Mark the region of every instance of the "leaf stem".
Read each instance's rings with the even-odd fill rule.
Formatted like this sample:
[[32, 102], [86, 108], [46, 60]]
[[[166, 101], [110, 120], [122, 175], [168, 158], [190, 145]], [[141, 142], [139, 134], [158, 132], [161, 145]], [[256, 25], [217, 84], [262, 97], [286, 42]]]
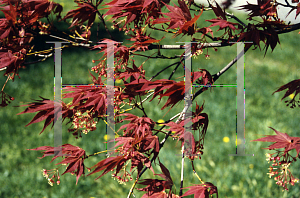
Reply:
[[129, 193], [127, 197], [127, 198], [131, 198], [130, 197], [133, 192], [133, 190], [135, 186], [136, 185], [139, 178], [139, 176], [137, 176], [137, 177], [131, 188]]
[[195, 170], [193, 160], [191, 160], [192, 168], [193, 168], [193, 172], [202, 184], [204, 184], [204, 183], [199, 176]]
[[105, 151], [96, 152], [98, 153], [91, 154], [86, 157], [87, 158], [91, 156], [93, 156], [103, 153], [110, 151], [114, 151], [112, 150], [103, 150]]

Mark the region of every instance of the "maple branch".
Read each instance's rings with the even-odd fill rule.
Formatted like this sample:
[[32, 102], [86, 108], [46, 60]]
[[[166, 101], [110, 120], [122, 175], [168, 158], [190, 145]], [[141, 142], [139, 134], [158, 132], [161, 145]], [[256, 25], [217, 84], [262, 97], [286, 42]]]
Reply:
[[[249, 47], [245, 47], [245, 50], [239, 53], [237, 57], [236, 57], [230, 62], [221, 70], [217, 73], [213, 75], [213, 80], [214, 82], [223, 74], [231, 67], [240, 59], [242, 55], [246, 53], [250, 48], [250, 45]], [[204, 87], [203, 87], [195, 93], [192, 100], [193, 100], [203, 92], [206, 87], [207, 87], [211, 84], [208, 85]]]
[[[223, 47], [232, 45], [232, 43], [226, 42], [213, 42], [211, 43], [201, 43], [197, 45], [197, 48], [210, 48]], [[154, 49], [185, 49], [185, 45], [164, 45], [150, 44], [148, 47], [149, 50]]]
[[99, 11], [97, 8], [96, 11], [98, 14], [98, 18], [100, 19], [104, 26], [106, 31], [109, 35], [112, 40], [114, 40], [113, 37], [110, 32], [103, 18], [103, 16]]
[[179, 58], [177, 56], [169, 57], [162, 55], [158, 55], [155, 57], [145, 55], [141, 54], [137, 54], [132, 52], [130, 52], [130, 55], [134, 55], [148, 58], [148, 59], [152, 58], [153, 59], [161, 58], [162, 59], [174, 59]]
[[233, 14], [231, 14], [227, 12], [224, 13], [228, 16], [229, 16], [234, 19], [242, 25], [243, 27], [247, 27], [248, 26], [237, 17], [232, 13]]
[[289, 26], [289, 27], [281, 29], [275, 29], [276, 33], [279, 34], [286, 33], [300, 29], [300, 23], [295, 24]]
[[0, 68], [0, 71], [2, 71], [8, 68], [6, 67], [2, 67], [4, 68]]

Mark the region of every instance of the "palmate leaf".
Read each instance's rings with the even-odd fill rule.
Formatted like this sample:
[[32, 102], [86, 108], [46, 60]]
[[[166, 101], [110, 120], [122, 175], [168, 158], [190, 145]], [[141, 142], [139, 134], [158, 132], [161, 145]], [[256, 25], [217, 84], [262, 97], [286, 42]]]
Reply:
[[[150, 103], [155, 97], [159, 95], [160, 96], [159, 101], [160, 99], [165, 96], [169, 98], [168, 99], [164, 106], [161, 108], [162, 110], [167, 107], [171, 105], [171, 108], [176, 104], [184, 99], [185, 91], [185, 82], [183, 81], [175, 82], [177, 81], [161, 79], [153, 82], [149, 81], [145, 83], [144, 84], [140, 90], [141, 91], [152, 89], [156, 86], [152, 99], [151, 98]], [[194, 83], [197, 79], [197, 83], [201, 84], [202, 85], [206, 85], [209, 83], [213, 84], [213, 80], [211, 75], [208, 71], [204, 69], [199, 69], [202, 71], [192, 72], [191, 75], [192, 77], [191, 82]], [[162, 92], [163, 90], [167, 90], [163, 93]]]
[[218, 26], [220, 27], [217, 31], [221, 30], [225, 28], [229, 28], [235, 31], [235, 30], [240, 29], [235, 27], [235, 26], [239, 26], [237, 27], [241, 26], [237, 23], [233, 23], [223, 19], [219, 18], [216, 19], [206, 20], [207, 21], [213, 23], [213, 24], [209, 26], [209, 28], [214, 26]]
[[67, 15], [62, 19], [64, 20], [70, 18], [72, 18], [72, 23], [70, 27], [76, 26], [83, 23], [83, 22], [88, 21], [88, 27], [91, 27], [95, 19], [96, 15], [97, 9], [89, 3], [83, 2], [85, 3], [77, 3], [79, 8], [75, 9], [77, 10], [72, 10], [67, 13]]
[[282, 100], [290, 95], [295, 92], [295, 96], [300, 93], [300, 79], [296, 79], [298, 80], [294, 80], [284, 85], [279, 88], [274, 92], [273, 93], [272, 95], [277, 92], [284, 91], [282, 90], [288, 89], [285, 94], [281, 100]]
[[168, 13], [162, 13], [165, 15], [169, 17], [170, 18], [159, 18], [152, 22], [155, 24], [170, 22], [169, 27], [166, 29], [173, 29], [180, 28], [176, 34], [173, 36], [177, 36], [182, 33], [190, 35], [193, 35], [196, 31], [194, 27], [196, 22], [200, 16], [201, 16], [202, 12], [198, 15], [194, 15], [194, 18], [192, 19], [189, 8], [187, 6], [184, 0], [178, 0], [179, 7], [176, 5], [172, 6], [165, 4], [167, 8], [168, 8], [170, 12]]
[[[76, 108], [77, 110], [81, 110], [84, 112], [87, 110], [92, 110], [93, 108], [93, 114], [94, 112], [97, 116], [101, 116], [106, 115], [106, 106], [107, 102], [106, 89], [102, 87], [80, 86], [82, 87], [67, 87], [63, 88], [65, 92], [70, 92], [68, 93], [64, 93], [62, 98], [73, 98], [71, 106], [72, 107]], [[95, 77], [94, 80], [95, 82]], [[98, 81], [99, 83], [99, 78]]]
[[[159, 161], [159, 163], [161, 170], [163, 174], [155, 174], [153, 175], [157, 175], [165, 179], [166, 180], [152, 179], [145, 179], [137, 184], [147, 185], [146, 187], [142, 188], [137, 188], [137, 190], [144, 191], [148, 192], [142, 196], [143, 198], [150, 197], [157, 198], [155, 197], [169, 198], [173, 197], [177, 197], [176, 195], [172, 194], [172, 189], [173, 183], [169, 170]], [[168, 194], [167, 195], [165, 191], [167, 189], [169, 189], [170, 190]]]
[[[210, 198], [210, 195], [215, 194], [217, 194], [217, 198], [218, 198], [218, 194], [217, 187], [213, 185], [213, 184], [209, 182], [205, 182], [204, 184], [196, 185], [183, 188], [182, 189], [190, 188], [191, 189], [184, 193], [182, 197], [183, 197], [194, 194], [194, 198]], [[208, 190], [209, 188], [209, 192]]]
[[124, 29], [124, 27], [132, 22], [137, 22], [141, 20], [141, 18], [145, 17], [147, 21], [152, 18], [159, 18], [161, 9], [164, 5], [162, 2], [167, 2], [170, 0], [129, 0], [131, 1], [125, 0], [114, 0], [104, 5], [109, 6], [109, 8], [103, 8], [105, 9], [109, 9], [104, 16], [109, 15], [114, 15], [111, 17], [115, 20], [114, 21], [125, 16], [127, 19], [123, 27]]
[[56, 159], [57, 158], [61, 156], [65, 158], [60, 162], [55, 165], [62, 164], [69, 164], [66, 169], [66, 170], [62, 175], [68, 172], [77, 174], [76, 175], [76, 185], [77, 185], [79, 177], [83, 175], [84, 175], [84, 168], [85, 168], [84, 164], [84, 160], [86, 157], [85, 150], [77, 146], [74, 146], [70, 144], [65, 144], [57, 148], [49, 146], [43, 146], [33, 149], [26, 149], [29, 150], [46, 150], [44, 151], [43, 152], [43, 156], [40, 158], [43, 158], [47, 156], [53, 156], [55, 151], [61, 149], [62, 153], [53, 157], [50, 163]]
[[[38, 112], [34, 117], [26, 126], [28, 126], [34, 123], [40, 122], [44, 120], [45, 120], [44, 126], [40, 134], [44, 131], [46, 127], [50, 125], [53, 122], [51, 129], [54, 125], [54, 114], [57, 114], [59, 110], [59, 106], [62, 105], [62, 109], [61, 107], [62, 113], [61, 111], [63, 120], [67, 117], [71, 117], [73, 113], [72, 114], [72, 110], [68, 109], [65, 103], [64, 102], [56, 104], [54, 101], [40, 97], [43, 100], [35, 100], [37, 101], [26, 105], [20, 105], [23, 106], [29, 106], [24, 111], [17, 114], [18, 115], [26, 113], [33, 113]], [[55, 106], [56, 108], [53, 107]]]
[[240, 10], [242, 10], [242, 9], [250, 12], [249, 15], [249, 17], [250, 21], [253, 17], [258, 16], [260, 17], [265, 16], [278, 16], [277, 13], [277, 5], [272, 3], [271, 0], [257, 0], [257, 4], [251, 4], [247, 2], [247, 5], [243, 5], [239, 7], [241, 7]]
[[296, 148], [297, 154], [298, 157], [300, 150], [300, 137], [291, 137], [287, 134], [286, 133], [282, 133], [276, 130], [271, 127], [268, 128], [270, 128], [275, 131], [275, 133], [278, 135], [266, 135], [266, 137], [261, 138], [254, 140], [250, 140], [252, 141], [271, 142], [275, 142], [275, 143], [269, 146], [267, 147], [269, 148], [263, 148], [266, 149], [272, 150], [274, 149], [285, 148], [284, 154], [285, 154], [291, 150]]
[[116, 174], [121, 170], [121, 168], [126, 161], [128, 161], [123, 157], [125, 156], [116, 156], [114, 157], [110, 157], [103, 160], [99, 162], [91, 168], [96, 168], [91, 173], [86, 176], [88, 176], [90, 175], [101, 171], [104, 170], [102, 174], [94, 180], [98, 179], [115, 168], [117, 165], [117, 169]]

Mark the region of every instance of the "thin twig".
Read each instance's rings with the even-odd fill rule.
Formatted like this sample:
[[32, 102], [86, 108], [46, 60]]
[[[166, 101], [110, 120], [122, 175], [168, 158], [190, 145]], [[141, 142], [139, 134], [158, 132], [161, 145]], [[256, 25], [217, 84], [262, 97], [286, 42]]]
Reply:
[[[176, 62], [166, 67], [157, 73], [148, 80], [150, 81], [156, 77], [162, 72], [172, 66], [176, 64], [180, 64], [180, 60], [179, 62]], [[177, 67], [178, 67], [178, 66], [177, 65]]]
[[96, 10], [97, 14], [98, 12], [99, 18], [103, 24], [106, 30], [106, 31], [109, 35], [112, 40], [114, 40], [113, 37], [110, 32], [104, 20], [103, 15], [98, 11], [100, 10]]
[[181, 60], [176, 66], [170, 75], [168, 79], [169, 81], [175, 73], [179, 66], [180, 66]]
[[246, 27], [248, 26], [233, 14], [231, 14], [227, 12], [224, 13], [228, 16], [229, 16], [234, 19], [238, 22], [244, 27]]

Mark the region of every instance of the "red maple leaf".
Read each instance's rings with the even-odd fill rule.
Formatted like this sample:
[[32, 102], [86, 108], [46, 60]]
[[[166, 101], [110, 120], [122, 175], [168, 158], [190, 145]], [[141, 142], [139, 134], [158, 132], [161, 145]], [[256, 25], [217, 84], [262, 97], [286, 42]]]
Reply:
[[268, 137], [261, 138], [254, 140], [250, 140], [253, 141], [271, 142], [275, 142], [275, 143], [269, 146], [267, 147], [269, 148], [263, 148], [266, 149], [272, 150], [274, 149], [285, 148], [284, 154], [283, 155], [293, 149], [296, 149], [298, 157], [300, 150], [300, 138], [298, 137], [291, 137], [287, 134], [286, 133], [282, 133], [276, 130], [271, 127], [268, 128], [270, 128], [275, 131], [275, 133], [278, 135], [265, 135]]
[[[101, 48], [100, 52], [104, 52], [103, 56], [98, 60], [102, 60], [107, 57], [107, 55], [114, 53], [114, 58], [116, 58], [115, 68], [121, 69], [122, 64], [123, 65], [127, 66], [128, 65], [129, 57], [129, 52], [130, 48], [127, 47], [118, 43], [113, 40], [109, 39], [103, 39], [101, 42], [104, 44], [95, 45], [91, 50]], [[106, 74], [106, 71], [103, 67], [103, 65], [107, 65], [101, 61], [100, 62], [97, 66], [99, 66], [99, 68], [102, 68], [102, 72], [104, 73], [100, 73], [101, 75]], [[108, 51], [107, 46], [108, 45], [103, 43], [110, 43], [108, 42], [112, 42], [114, 43], [114, 47], [112, 51]]]
[[106, 93], [106, 89], [103, 89], [103, 87], [94, 87], [88, 86], [86, 87], [67, 87], [63, 88], [65, 92], [71, 92], [69, 93], [65, 93], [63, 94], [63, 98], [73, 98], [72, 102], [71, 107], [74, 107], [77, 111], [80, 110], [84, 112], [87, 110], [92, 110], [93, 112], [95, 117], [100, 116], [106, 115], [106, 106], [107, 102]]
[[[168, 100], [162, 108], [163, 109], [171, 105], [171, 108], [176, 104], [182, 100], [184, 99], [185, 91], [185, 82], [183, 81], [178, 82], [169, 80], [161, 80], [161, 86], [157, 86], [154, 93], [153, 97], [150, 101], [154, 99], [157, 95], [160, 95], [160, 99], [165, 96], [168, 96]], [[213, 83], [213, 81], [212, 77], [208, 71], [204, 69], [201, 69], [201, 71], [199, 71], [191, 73], [191, 83], [194, 83], [197, 79], [197, 83], [199, 83], [203, 85], [207, 85], [207, 83]], [[167, 89], [164, 93], [160, 92], [166, 89]]]
[[52, 11], [55, 13], [59, 13], [59, 18], [63, 8], [62, 7], [60, 4], [50, 1], [46, 0], [32, 0], [28, 2], [29, 5], [33, 11], [30, 15], [30, 18], [29, 22], [34, 23], [37, 19], [42, 18], [50, 14], [51, 10]]
[[[225, 32], [229, 34], [229, 37], [232, 37], [232, 30], [234, 31], [242, 28], [240, 24], [236, 23], [230, 22], [227, 20], [225, 10], [222, 10], [222, 9], [217, 2], [216, 5], [216, 7], [212, 6], [211, 6], [214, 12], [217, 17], [216, 19], [206, 20], [207, 21], [213, 23], [208, 28], [215, 26], [219, 26], [220, 27], [217, 31], [225, 29], [226, 30]], [[235, 27], [236, 26], [238, 27]]]
[[8, 6], [0, 7], [4, 10], [0, 10], [5, 14], [5, 18], [13, 24], [15, 24], [17, 21], [17, 8], [19, 4], [19, 2], [17, 2], [15, 6], [11, 4], [11, 3], [10, 1]]
[[157, 18], [154, 22], [153, 20], [153, 24], [156, 24], [170, 22], [169, 27], [166, 29], [173, 29], [180, 28], [176, 34], [173, 36], [176, 36], [182, 33], [190, 35], [193, 35], [196, 31], [195, 24], [198, 19], [202, 13], [202, 12], [198, 15], [194, 15], [194, 18], [192, 19], [189, 8], [187, 6], [184, 0], [178, 0], [179, 8], [178, 6], [174, 4], [174, 7], [169, 5], [165, 4], [168, 9], [169, 9], [170, 13], [162, 13], [165, 15], [169, 17], [170, 18]]
[[[204, 182], [206, 183], [202, 184], [186, 187], [181, 189], [184, 189], [189, 188], [191, 189], [184, 193], [182, 197], [183, 197], [194, 194], [194, 198], [210, 198], [210, 196], [208, 195], [217, 194], [217, 198], [218, 198], [218, 194], [217, 187], [213, 185], [213, 184], [209, 182]], [[208, 190], [209, 188], [209, 192]]]
[[[138, 183], [138, 184], [147, 185], [146, 187], [142, 188], [137, 188], [137, 190], [143, 191], [147, 191], [147, 193], [142, 196], [145, 197], [154, 197], [152, 198], [159, 197], [164, 197], [162, 198], [172, 197], [171, 192], [173, 184], [172, 178], [171, 178], [169, 170], [159, 161], [159, 163], [161, 170], [163, 174], [155, 174], [165, 179], [166, 180], [152, 179], [145, 179]], [[169, 194], [166, 194], [165, 191], [166, 189], [170, 189]]]
[[[160, 14], [161, 7], [163, 6], [162, 1], [154, 0], [129, 0], [131, 1], [125, 0], [114, 0], [104, 5], [106, 5], [110, 7], [108, 8], [103, 8], [105, 9], [109, 9], [104, 16], [109, 15], [113, 15], [113, 22], [118, 19], [121, 18], [126, 17], [125, 25], [121, 28], [124, 30], [125, 26], [131, 22], [134, 22], [135, 25], [139, 25], [138, 24], [141, 19], [146, 19], [146, 23], [150, 19], [160, 18], [158, 17], [162, 14]], [[162, 0], [165, 1], [167, 0]]]
[[248, 20], [249, 18], [251, 21], [253, 17], [258, 16], [262, 17], [263, 16], [267, 16], [267, 17], [271, 16], [276, 17], [278, 16], [277, 11], [277, 4], [275, 4], [271, 3], [271, 0], [257, 0], [257, 4], [251, 4], [247, 2], [247, 5], [244, 5], [240, 6], [242, 10], [243, 9], [249, 11], [250, 11]]
[[225, 10], [222, 10], [222, 9], [216, 1], [216, 7], [212, 6], [211, 6], [216, 16], [221, 18], [225, 20], [228, 20], [226, 19], [226, 15]]
[[[195, 112], [192, 112], [192, 117], [193, 115], [192, 122], [193, 122], [192, 129], [195, 130], [200, 129], [198, 128], [203, 127], [203, 132], [204, 134], [202, 135], [206, 135], [205, 134], [207, 130], [208, 124], [208, 115], [206, 113], [202, 113], [204, 104], [203, 103], [201, 107], [200, 108], [196, 101], [196, 107]], [[204, 140], [204, 137], [203, 138]]]
[[255, 25], [249, 23], [247, 27], [245, 32], [241, 33], [241, 35], [238, 40], [238, 42], [242, 40], [247, 41], [253, 41], [255, 45], [258, 45], [260, 49], [260, 41], [263, 41], [265, 44], [265, 55], [267, 51], [269, 46], [271, 47], [272, 51], [273, 51], [277, 44], [278, 43], [280, 44], [279, 38], [277, 33], [274, 29], [281, 29], [289, 27], [286, 25], [281, 21], [277, 20], [278, 21], [273, 21], [265, 20], [264, 18], [263, 22]]
[[150, 134], [152, 134], [152, 130], [154, 126], [154, 121], [147, 117], [139, 117], [135, 115], [129, 113], [125, 113], [117, 116], [128, 116], [120, 121], [120, 122], [124, 122], [122, 121], [127, 120], [131, 122], [127, 124], [121, 126], [119, 130], [126, 128], [126, 130], [124, 130], [124, 135], [128, 137], [128, 136], [133, 137], [138, 139], [142, 137], [143, 138]]
[[136, 41], [132, 44], [129, 45], [133, 45], [129, 48], [132, 49], [132, 53], [133, 52], [140, 50], [144, 50], [142, 51], [148, 50], [148, 46], [153, 43], [158, 43], [165, 37], [163, 37], [159, 40], [155, 39], [151, 37], [150, 38], [150, 34], [148, 35], [147, 36], [145, 31], [144, 33], [141, 29], [137, 29], [135, 33], [137, 34], [133, 35], [129, 34], [129, 36], [133, 38], [127, 40], [134, 41]]
[[212, 23], [214, 23], [207, 28], [209, 28], [214, 26], [218, 26], [220, 27], [217, 31], [224, 29], [229, 28], [234, 31], [238, 29], [240, 29], [235, 27], [235, 26], [239, 26], [237, 27], [241, 26], [237, 23], [233, 23], [223, 19], [222, 20], [219, 16], [217, 19], [205, 20]]
[[147, 153], [151, 150], [152, 150], [154, 159], [156, 158], [159, 152], [159, 142], [158, 137], [152, 134], [152, 130], [154, 126], [154, 123], [150, 118], [146, 117], [140, 117], [127, 113], [119, 115], [120, 116], [128, 116], [120, 121], [121, 123], [125, 120], [127, 120], [131, 122], [129, 123], [121, 126], [119, 130], [124, 129], [123, 133], [123, 137], [119, 137], [114, 140], [116, 141], [120, 141], [114, 146], [116, 147], [122, 144], [123, 144], [122, 148], [121, 149], [123, 153], [129, 153], [127, 152], [137, 151], [141, 153]]
[[91, 27], [95, 19], [97, 10], [91, 3], [87, 3], [85, 2], [83, 3], [77, 3], [79, 8], [75, 9], [77, 10], [72, 10], [68, 12], [66, 16], [62, 19], [64, 20], [70, 18], [72, 18], [72, 23], [70, 27], [77, 26], [78, 24], [82, 24], [84, 22], [88, 20], [88, 27]]
[[[60, 109], [59, 106], [62, 106], [61, 110], [63, 121], [66, 117], [70, 117], [72, 113], [72, 110], [68, 109], [65, 103], [64, 102], [60, 103], [59, 104], [58, 102], [56, 106], [54, 105], [56, 104], [56, 102], [40, 97], [43, 100], [35, 100], [37, 101], [26, 105], [20, 105], [23, 106], [29, 106], [23, 112], [16, 114], [18, 115], [26, 113], [31, 113], [38, 112], [34, 117], [26, 126], [45, 120], [44, 126], [40, 134], [45, 130], [45, 128], [53, 122], [51, 129], [54, 125], [54, 114], [57, 114]], [[54, 110], [54, 106], [57, 107]]]
[[77, 185], [79, 177], [84, 174], [84, 168], [85, 168], [84, 164], [84, 160], [86, 157], [85, 150], [77, 146], [74, 146], [70, 144], [65, 144], [59, 147], [43, 146], [33, 149], [26, 149], [29, 150], [44, 150], [43, 155], [40, 159], [45, 157], [54, 155], [54, 151], [55, 153], [60, 148], [62, 153], [58, 154], [60, 155], [55, 155], [52, 159], [50, 163], [56, 159], [58, 157], [64, 157], [64, 158], [61, 162], [56, 164], [56, 165], [61, 164], [69, 164], [66, 169], [66, 170], [62, 175], [68, 172], [77, 174], [76, 175], [76, 185]]
[[115, 175], [117, 175], [123, 166], [126, 161], [131, 160], [131, 172], [133, 168], [137, 168], [139, 174], [144, 166], [148, 167], [154, 173], [149, 157], [144, 156], [144, 154], [150, 155], [151, 149], [154, 154], [154, 160], [157, 156], [159, 151], [159, 144], [158, 137], [153, 135], [151, 130], [154, 126], [154, 122], [150, 118], [146, 117], [140, 117], [127, 113], [121, 115], [128, 116], [119, 122], [127, 120], [131, 123], [122, 126], [120, 129], [127, 128], [124, 131], [123, 137], [119, 137], [114, 140], [118, 143], [113, 147], [119, 147], [114, 151], [116, 152], [118, 151], [121, 156], [112, 157], [102, 160], [92, 167], [96, 169], [88, 175], [93, 174], [98, 172], [104, 170], [103, 172], [97, 179], [101, 177], [105, 174], [114, 169], [116, 169]]
[[295, 92], [294, 99], [296, 96], [296, 95], [300, 93], [300, 79], [296, 80], [294, 80], [282, 86], [273, 93], [272, 95], [277, 92], [284, 91], [282, 90], [288, 89], [285, 94], [281, 100], [282, 102], [282, 100], [290, 95]]
[[123, 165], [123, 164], [128, 160], [123, 157], [125, 156], [113, 156], [115, 157], [110, 157], [103, 160], [99, 162], [91, 168], [95, 168], [95, 170], [91, 172], [91, 173], [86, 176], [88, 176], [90, 175], [101, 171], [104, 170], [102, 174], [94, 180], [98, 179], [115, 168], [117, 165], [117, 169], [116, 174], [120, 171]]
[[151, 165], [149, 158], [145, 156], [141, 153], [137, 151], [132, 151], [120, 156], [115, 156], [107, 158], [99, 162], [91, 168], [95, 168], [93, 172], [91, 172], [88, 176], [90, 175], [101, 171], [104, 170], [102, 174], [98, 177], [95, 179], [98, 179], [104, 175], [115, 169], [116, 169], [115, 176], [119, 173], [126, 161], [131, 160], [131, 167], [130, 172], [133, 168], [137, 168], [138, 172], [139, 175], [144, 165], [150, 169], [154, 173], [153, 167]]
[[174, 132], [173, 137], [178, 137], [178, 139], [180, 139], [184, 138], [184, 122], [185, 124], [184, 120], [182, 121], [178, 122], [180, 123], [170, 122], [165, 124], [165, 125], [171, 127], [168, 129], [163, 129], [166, 130]]
[[134, 59], [133, 61], [132, 68], [128, 67], [126, 67], [126, 71], [120, 72], [119, 72], [115, 75], [120, 76], [116, 79], [123, 79], [124, 77], [125, 81], [130, 77], [130, 82], [131, 82], [140, 78], [140, 76], [143, 80], [145, 77], [145, 70], [143, 70], [143, 65], [142, 65], [139, 67], [136, 66], [134, 62]]

